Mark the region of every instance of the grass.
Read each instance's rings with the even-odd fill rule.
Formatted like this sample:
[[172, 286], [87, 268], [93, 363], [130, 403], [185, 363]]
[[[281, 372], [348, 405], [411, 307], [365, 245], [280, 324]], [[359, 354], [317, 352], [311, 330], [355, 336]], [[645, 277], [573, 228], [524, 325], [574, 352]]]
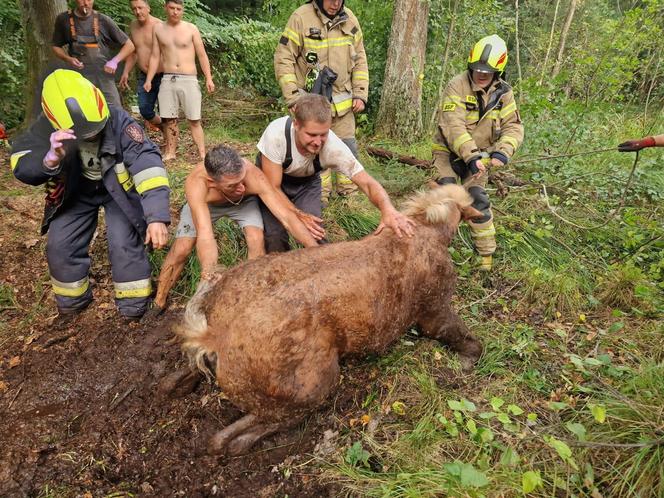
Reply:
[[[506, 170], [531, 183], [514, 188], [502, 199], [489, 184], [496, 222], [498, 246], [494, 271], [489, 277], [478, 275], [468, 227], [462, 224], [450, 250], [459, 278], [454, 304], [466, 324], [483, 341], [484, 353], [473, 373], [461, 373], [456, 355], [434, 341], [422, 340], [410, 333], [384, 355], [368, 358], [346, 371], [352, 378], [354, 369], [373, 371], [369, 387], [336, 422], [340, 436], [337, 452], [321, 463], [324, 480], [341, 483], [347, 495], [384, 497], [465, 496], [664, 496], [664, 445], [651, 443], [662, 439], [664, 338], [661, 316], [664, 309], [664, 229], [661, 224], [664, 181], [657, 150], [643, 151], [624, 208], [615, 213], [634, 156], [617, 154], [508, 165]], [[332, 198], [323, 215], [330, 242], [357, 239], [371, 233], [381, 220], [378, 212], [361, 193], [345, 198]], [[545, 147], [555, 152], [567, 143], [570, 131], [562, 108], [554, 116], [524, 107], [522, 115], [528, 126], [528, 138], [518, 157], [525, 159], [542, 155]], [[397, 205], [436, 174], [392, 161], [379, 161], [362, 153], [361, 159], [368, 172], [383, 184]], [[628, 132], [616, 123], [638, 126], [628, 114], [607, 122], [612, 113], [600, 108], [588, 111], [576, 136], [587, 142], [582, 146], [573, 141], [570, 151], [598, 148], [622, 141]], [[238, 141], [248, 155], [267, 121], [267, 115], [257, 118], [232, 116], [206, 128], [209, 143]], [[221, 263], [229, 267], [246, 258], [246, 246], [236, 225], [221, 221], [216, 228]], [[194, 292], [200, 269], [192, 255], [174, 293], [182, 300]], [[428, 140], [408, 147], [375, 139], [371, 144], [426, 159], [430, 157]], [[181, 205], [185, 170], [170, 170], [175, 202]], [[546, 185], [551, 210], [542, 198], [541, 185]], [[159, 267], [163, 253], [152, 254], [153, 266]]]

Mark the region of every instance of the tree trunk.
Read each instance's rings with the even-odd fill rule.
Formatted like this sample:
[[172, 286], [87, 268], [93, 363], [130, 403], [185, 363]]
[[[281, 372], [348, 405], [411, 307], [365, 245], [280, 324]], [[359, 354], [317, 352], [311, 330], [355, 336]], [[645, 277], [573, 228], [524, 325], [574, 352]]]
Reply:
[[551, 26], [547, 48], [544, 60], [542, 67], [540, 78], [538, 82], [538, 86], [542, 85], [547, 67], [553, 40], [554, 33], [560, 4], [560, 0], [557, 0], [556, 3], [553, 20]]
[[429, 8], [429, 0], [395, 0], [393, 18], [387, 57], [385, 75], [377, 121], [377, 132], [383, 136], [397, 140], [403, 143], [412, 143], [419, 139], [423, 130], [421, 109], [422, 91], [422, 82], [424, 70]]
[[52, 55], [51, 46], [52, 36], [55, 20], [58, 14], [67, 10], [66, 0], [19, 0], [25, 31], [25, 45], [27, 69], [27, 74], [24, 98], [26, 103], [25, 110], [25, 123], [29, 123], [40, 111], [39, 87], [40, 80]]
[[426, 131], [430, 131], [434, 129], [439, 108], [442, 102], [445, 86], [447, 80], [446, 75], [446, 69], [449, 57], [449, 53], [455, 28], [457, 8], [458, 6], [459, 0], [454, 0], [453, 9], [451, 13], [444, 53], [441, 66], [441, 70], [437, 95], [429, 117], [428, 126]]
[[561, 32], [558, 49], [558, 54], [552, 73], [552, 78], [555, 78], [559, 73], [561, 69], [563, 61], [566, 42], [569, 31], [575, 12], [579, 0], [571, 0], [565, 21]]

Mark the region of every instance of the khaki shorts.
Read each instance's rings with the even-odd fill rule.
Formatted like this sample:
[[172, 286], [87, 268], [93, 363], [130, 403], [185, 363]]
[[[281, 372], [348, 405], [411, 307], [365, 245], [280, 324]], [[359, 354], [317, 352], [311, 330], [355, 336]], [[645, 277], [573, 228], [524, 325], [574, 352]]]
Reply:
[[[208, 204], [211, 216], [211, 220], [213, 224], [222, 217], [226, 216], [237, 223], [242, 229], [250, 225], [263, 230], [263, 220], [256, 196], [250, 196], [238, 205], [226, 205], [220, 206], [212, 204]], [[191, 210], [187, 202], [181, 210], [180, 219], [176, 232], [176, 238], [187, 237], [195, 238], [197, 234], [194, 224]]]
[[186, 119], [191, 120], [201, 120], [202, 95], [196, 75], [184, 75], [169, 73], [164, 73], [161, 83], [158, 96], [159, 110], [159, 117], [169, 119], [178, 118], [180, 106], [183, 108]]

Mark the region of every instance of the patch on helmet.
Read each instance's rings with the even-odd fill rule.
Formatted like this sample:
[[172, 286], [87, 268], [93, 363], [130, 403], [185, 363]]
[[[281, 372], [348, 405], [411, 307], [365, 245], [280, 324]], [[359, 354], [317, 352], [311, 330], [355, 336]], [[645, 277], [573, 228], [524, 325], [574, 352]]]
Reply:
[[125, 133], [134, 141], [138, 143], [144, 142], [144, 134], [143, 130], [138, 124], [132, 123], [125, 128]]

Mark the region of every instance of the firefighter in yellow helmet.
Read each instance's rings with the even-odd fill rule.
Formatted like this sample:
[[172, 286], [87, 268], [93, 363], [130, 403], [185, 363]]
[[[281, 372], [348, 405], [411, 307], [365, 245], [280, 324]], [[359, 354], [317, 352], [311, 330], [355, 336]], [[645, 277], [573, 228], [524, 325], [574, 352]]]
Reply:
[[[368, 99], [369, 77], [367, 61], [360, 24], [353, 12], [344, 6], [344, 0], [310, 0], [293, 12], [288, 21], [274, 55], [276, 77], [288, 106], [292, 108], [299, 95], [306, 92], [321, 93], [331, 100], [333, 117], [331, 130], [348, 146], [355, 157], [359, 159], [355, 131], [355, 114], [364, 111]], [[334, 176], [336, 176], [336, 189], [340, 195], [346, 195], [358, 189], [344, 174], [333, 174], [328, 170], [321, 174], [323, 201], [325, 202], [335, 188]], [[316, 80], [331, 80], [331, 87], [327, 92], [316, 84]]]
[[483, 217], [469, 221], [474, 244], [481, 257], [479, 269], [490, 270], [492, 266], [492, 256], [496, 249], [495, 232], [490, 202], [485, 188], [490, 168], [504, 167], [522, 142], [524, 131], [511, 87], [502, 78], [508, 57], [506, 44], [497, 34], [481, 38], [473, 47], [468, 58], [468, 69], [453, 78], [446, 88], [438, 116], [438, 125], [433, 148], [434, 163], [439, 173], [438, 183], [442, 185], [460, 181], [474, 199], [473, 206], [483, 213]]
[[99, 208], [104, 209], [116, 304], [121, 314], [130, 319], [139, 318], [146, 311], [151, 293], [150, 268], [143, 243], [159, 248], [166, 246], [168, 237], [169, 211], [169, 183], [158, 148], [146, 137], [141, 127], [121, 108], [107, 105], [105, 98], [99, 89], [77, 72], [59, 68], [44, 80], [41, 100], [42, 112], [29, 130], [14, 141], [10, 161], [12, 171], [19, 180], [32, 185], [46, 184], [46, 202], [41, 234], [49, 233], [46, 252], [53, 290], [60, 315], [72, 315], [85, 308], [92, 300], [92, 291], [88, 275], [90, 264], [88, 249], [97, 225]]

